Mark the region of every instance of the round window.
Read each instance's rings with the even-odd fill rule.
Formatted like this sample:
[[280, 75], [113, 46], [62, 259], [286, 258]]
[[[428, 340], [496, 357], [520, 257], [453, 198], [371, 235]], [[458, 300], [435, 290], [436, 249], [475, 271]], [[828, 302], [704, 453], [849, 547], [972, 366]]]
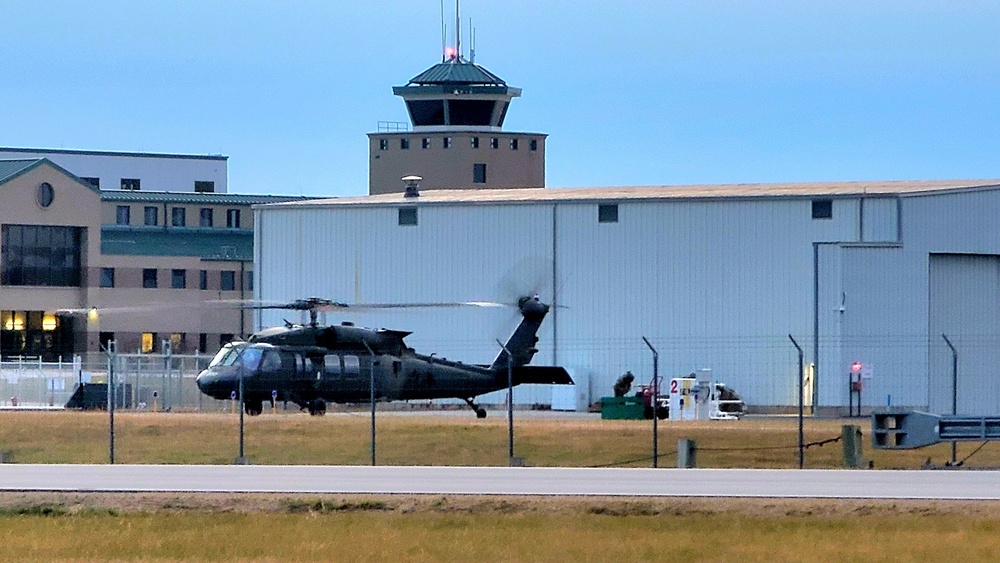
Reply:
[[38, 204], [44, 208], [48, 207], [53, 203], [54, 197], [54, 189], [49, 183], [45, 182], [38, 186], [36, 195]]

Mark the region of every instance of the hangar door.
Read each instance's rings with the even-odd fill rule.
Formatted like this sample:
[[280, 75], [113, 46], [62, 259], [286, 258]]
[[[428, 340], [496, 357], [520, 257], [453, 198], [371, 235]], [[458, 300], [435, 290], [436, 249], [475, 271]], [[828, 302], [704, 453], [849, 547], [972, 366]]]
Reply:
[[929, 282], [929, 407], [933, 413], [950, 414], [952, 407], [952, 353], [941, 335], [946, 334], [958, 351], [957, 414], [976, 415], [1000, 415], [1000, 256], [980, 255], [931, 254]]

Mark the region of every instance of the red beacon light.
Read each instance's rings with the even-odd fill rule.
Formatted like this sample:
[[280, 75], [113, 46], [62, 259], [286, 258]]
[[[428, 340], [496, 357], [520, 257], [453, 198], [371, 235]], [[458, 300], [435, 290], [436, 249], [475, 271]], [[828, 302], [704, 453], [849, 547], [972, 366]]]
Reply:
[[446, 47], [445, 52], [446, 57], [450, 59], [455, 58], [455, 49], [451, 47]]
[[860, 372], [862, 368], [862, 363], [860, 362], [853, 362], [851, 366], [851, 370], [856, 373]]

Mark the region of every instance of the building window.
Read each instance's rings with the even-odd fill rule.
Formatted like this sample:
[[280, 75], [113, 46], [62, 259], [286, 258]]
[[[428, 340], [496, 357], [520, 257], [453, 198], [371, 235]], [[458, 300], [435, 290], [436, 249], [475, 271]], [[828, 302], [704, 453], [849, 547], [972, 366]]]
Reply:
[[122, 178], [120, 182], [121, 190], [131, 190], [136, 191], [140, 190], [140, 179], [128, 178]]
[[144, 332], [141, 337], [141, 347], [140, 349], [142, 353], [150, 353], [154, 351], [156, 338], [156, 333]]
[[472, 137], [471, 140], [471, 146], [474, 150], [479, 148], [480, 141], [479, 143], [479, 137]]
[[452, 138], [450, 137], [444, 137], [443, 140], [443, 148], [446, 149], [451, 148], [452, 144]]
[[409, 139], [407, 138], [401, 138], [400, 141], [400, 149], [403, 150], [408, 150], [409, 148]]
[[388, 139], [379, 139], [379, 150], [383, 151], [388, 149]]
[[235, 271], [220, 271], [220, 290], [225, 291], [234, 291], [236, 288], [235, 277]]
[[186, 209], [182, 207], [173, 207], [171, 210], [171, 222], [172, 226], [177, 227], [182, 227], [186, 226]]
[[186, 289], [186, 270], [182, 269], [171, 269], [171, 287], [174, 289]]
[[538, 142], [537, 139], [531, 139], [529, 143], [529, 150], [532, 151], [536, 151], [538, 146]]
[[473, 168], [473, 183], [486, 183], [486, 163], [474, 163]]
[[208, 272], [205, 270], [199, 270], [199, 289], [204, 290], [208, 290]]
[[600, 204], [598, 207], [598, 223], [618, 223], [618, 204]]
[[399, 208], [398, 213], [398, 224], [401, 226], [414, 226], [418, 224], [417, 215], [417, 207], [407, 207], [405, 208]]
[[240, 209], [228, 209], [226, 213], [226, 224], [227, 228], [234, 228], [236, 229], [240, 228]]
[[200, 208], [200, 221], [199, 223], [200, 227], [213, 227], [213, 208]]
[[158, 207], [154, 206], [144, 206], [144, 224], [147, 226], [158, 226]]
[[498, 149], [499, 145], [499, 139], [495, 137], [492, 137], [490, 141], [490, 148], [493, 149]]
[[130, 206], [126, 205], [119, 205], [116, 209], [116, 224], [121, 225], [130, 225]]
[[215, 193], [215, 185], [214, 181], [194, 181], [194, 191], [200, 193]]
[[83, 228], [54, 226], [8, 224], [1, 227], [0, 234], [0, 258], [0, 284], [16, 286], [80, 287], [82, 269], [81, 264]]
[[431, 142], [430, 138], [422, 138], [422, 149], [429, 149], [431, 146]]
[[170, 338], [170, 344], [172, 353], [185, 352], [185, 333], [171, 333]]
[[115, 287], [115, 269], [110, 267], [102, 267], [100, 270], [100, 287], [105, 288], [111, 288]]
[[518, 140], [517, 138], [513, 138], [511, 139], [510, 140], [510, 149], [513, 150], [518, 150]]
[[152, 268], [146, 268], [142, 270], [143, 278], [143, 288], [157, 288], [157, 270]]
[[207, 333], [200, 333], [199, 335], [198, 352], [204, 353], [207, 352]]
[[96, 188], [100, 189], [100, 179], [97, 177], [81, 177], [80, 179], [84, 182]]
[[812, 219], [828, 219], [832, 218], [832, 200], [828, 199], [812, 200]]

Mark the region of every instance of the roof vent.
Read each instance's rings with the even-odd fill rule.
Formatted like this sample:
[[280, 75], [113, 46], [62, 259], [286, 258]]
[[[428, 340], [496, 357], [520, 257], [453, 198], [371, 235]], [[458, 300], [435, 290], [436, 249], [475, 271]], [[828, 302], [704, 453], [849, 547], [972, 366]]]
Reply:
[[414, 175], [409, 175], [401, 178], [404, 183], [405, 187], [404, 197], [419, 197], [418, 187], [422, 177]]

